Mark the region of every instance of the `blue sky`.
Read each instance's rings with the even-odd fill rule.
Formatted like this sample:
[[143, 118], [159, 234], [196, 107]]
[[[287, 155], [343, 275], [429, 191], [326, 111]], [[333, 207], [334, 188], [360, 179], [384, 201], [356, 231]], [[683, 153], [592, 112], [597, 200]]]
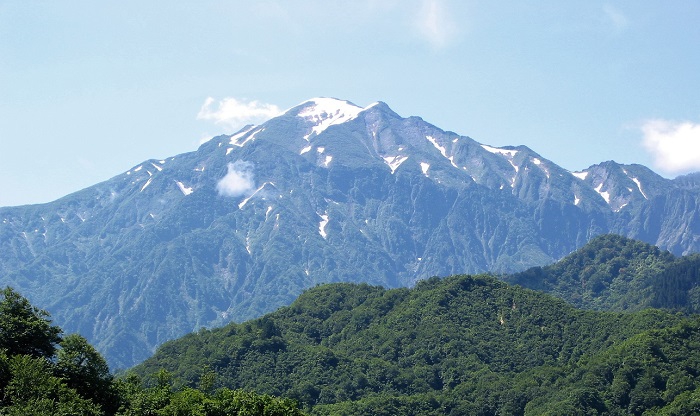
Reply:
[[228, 132], [317, 96], [343, 98], [361, 106], [382, 100], [403, 117], [417, 115], [438, 126], [495, 146], [523, 144], [572, 172], [606, 160], [647, 165], [668, 178], [700, 169], [700, 2], [694, 0], [669, 2], [529, 1], [500, 2], [443, 0], [271, 1], [121, 1], [117, 2], [0, 0], [0, 206], [47, 202], [119, 174], [146, 159], [167, 157], [196, 149], [203, 139]]

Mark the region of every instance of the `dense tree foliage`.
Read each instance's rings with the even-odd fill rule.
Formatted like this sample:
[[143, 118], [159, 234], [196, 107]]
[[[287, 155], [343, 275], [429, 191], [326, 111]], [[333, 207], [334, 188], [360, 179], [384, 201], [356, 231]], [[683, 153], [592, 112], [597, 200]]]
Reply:
[[651, 300], [651, 306], [659, 308], [666, 308], [682, 310], [693, 313], [700, 313], [700, 255], [695, 254], [679, 258], [666, 268], [661, 274], [653, 283], [653, 296]]
[[503, 277], [504, 281], [552, 294], [580, 308], [614, 311], [635, 311], [650, 307], [665, 308], [695, 313], [700, 313], [700, 255], [695, 255], [677, 258], [670, 253], [648, 244], [616, 235], [602, 235], [593, 239], [583, 247], [556, 263], [545, 267], [534, 267], [523, 272]]
[[675, 408], [688, 409], [695, 405], [700, 379], [700, 362], [692, 351], [700, 346], [700, 321], [653, 309], [635, 313], [612, 313], [578, 310], [550, 296], [506, 284], [488, 276], [455, 276], [419, 282], [414, 289], [387, 290], [367, 285], [335, 284], [320, 286], [303, 293], [291, 306], [256, 320], [200, 332], [163, 345], [153, 357], [134, 370], [140, 374], [152, 374], [164, 367], [193, 387], [201, 382], [202, 367], [217, 372], [216, 386], [248, 389], [297, 399], [311, 414], [328, 415], [533, 414], [640, 414], [645, 411], [673, 413]]
[[57, 327], [51, 325], [48, 313], [31, 305], [29, 301], [11, 288], [7, 287], [0, 292], [0, 349], [4, 350], [8, 356], [24, 354], [34, 357], [49, 357], [54, 354], [56, 343], [60, 341], [61, 330]]
[[241, 390], [219, 389], [213, 391], [213, 372], [202, 373], [202, 389], [184, 388], [165, 371], [156, 373], [154, 385], [143, 384], [138, 377], [130, 374], [118, 380], [112, 376], [104, 359], [82, 336], [75, 334], [60, 337], [61, 329], [51, 324], [48, 313], [32, 306], [29, 301], [10, 288], [1, 291], [0, 306], [0, 415], [27, 416], [105, 416], [181, 415], [208, 416], [245, 415], [294, 416], [302, 414], [294, 401]]

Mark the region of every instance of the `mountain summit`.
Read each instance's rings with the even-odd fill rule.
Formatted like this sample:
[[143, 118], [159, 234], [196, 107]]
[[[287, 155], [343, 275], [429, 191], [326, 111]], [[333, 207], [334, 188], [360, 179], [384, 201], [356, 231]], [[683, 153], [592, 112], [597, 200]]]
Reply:
[[107, 181], [43, 205], [0, 208], [0, 283], [15, 287], [37, 304], [46, 305], [58, 324], [70, 332], [78, 331], [98, 346], [113, 366], [127, 367], [147, 357], [162, 342], [198, 328], [255, 317], [291, 302], [301, 291], [322, 282], [366, 282], [390, 287], [407, 286], [429, 276], [487, 271], [510, 272], [550, 263], [577, 249], [594, 236], [611, 232], [646, 241], [678, 254], [699, 251], [700, 226], [696, 210], [700, 193], [696, 176], [666, 180], [643, 166], [605, 162], [580, 172], [569, 172], [524, 146], [494, 147], [434, 126], [417, 117], [402, 118], [381, 101], [365, 107], [330, 98], [315, 97], [258, 126], [247, 126], [235, 134], [215, 137], [195, 151], [160, 160], [148, 160]]

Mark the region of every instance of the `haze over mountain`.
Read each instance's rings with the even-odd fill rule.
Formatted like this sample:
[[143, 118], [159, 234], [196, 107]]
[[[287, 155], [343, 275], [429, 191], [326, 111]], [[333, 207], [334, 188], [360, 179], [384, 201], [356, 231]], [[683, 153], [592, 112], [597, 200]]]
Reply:
[[677, 255], [699, 251], [700, 226], [696, 209], [700, 195], [700, 175], [666, 179], [643, 166], [604, 162], [580, 172], [569, 172], [526, 147], [493, 147], [427, 123], [419, 117], [402, 118], [381, 101], [363, 108], [342, 100], [321, 98], [309, 100], [258, 126], [248, 126], [235, 134], [215, 137], [195, 151], [160, 160], [148, 160], [107, 181], [47, 204], [0, 208], [0, 283], [15, 287], [36, 304], [42, 304], [68, 332], [77, 331], [94, 341], [113, 367], [127, 367], [147, 357], [162, 342], [198, 328], [251, 318], [290, 303], [302, 290], [322, 282], [364, 282], [391, 287], [407, 286], [429, 276], [488, 271], [504, 273], [552, 263], [601, 233], [617, 233], [658, 245]]

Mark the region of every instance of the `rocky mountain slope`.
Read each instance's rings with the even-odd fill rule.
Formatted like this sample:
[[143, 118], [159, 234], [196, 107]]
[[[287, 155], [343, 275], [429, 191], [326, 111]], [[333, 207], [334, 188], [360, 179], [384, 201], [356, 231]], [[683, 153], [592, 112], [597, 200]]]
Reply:
[[148, 160], [111, 179], [48, 204], [0, 208], [0, 284], [14, 286], [35, 303], [44, 305], [68, 332], [78, 331], [97, 344], [113, 367], [126, 367], [147, 357], [162, 342], [198, 328], [251, 318], [290, 303], [302, 290], [322, 282], [366, 282], [390, 287], [407, 286], [429, 276], [486, 271], [505, 273], [554, 262], [599, 234], [612, 232], [643, 240], [680, 254], [698, 251], [700, 232], [697, 210], [700, 194], [700, 175], [667, 180], [642, 166], [605, 162], [581, 172], [569, 172], [524, 146], [496, 148], [432, 125], [417, 117], [402, 118], [381, 102], [363, 108], [345, 101], [321, 98], [308, 101], [258, 126], [248, 126], [234, 135], [215, 137], [196, 151], [161, 160]]

